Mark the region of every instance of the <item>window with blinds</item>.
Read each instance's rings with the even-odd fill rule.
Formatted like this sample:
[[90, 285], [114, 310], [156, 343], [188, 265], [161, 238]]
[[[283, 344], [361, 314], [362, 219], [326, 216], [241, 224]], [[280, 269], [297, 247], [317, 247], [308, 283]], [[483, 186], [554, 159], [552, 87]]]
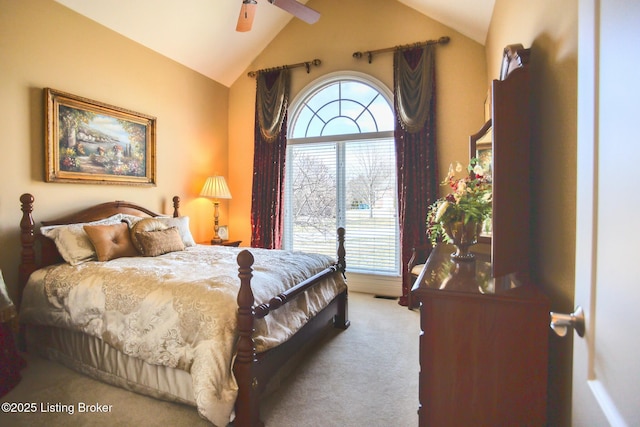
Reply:
[[389, 99], [370, 82], [351, 78], [340, 78], [326, 81], [309, 90], [307, 96], [294, 106], [287, 149], [285, 192], [285, 248], [336, 255], [336, 227], [344, 227], [347, 231], [348, 271], [378, 274], [399, 274], [399, 260], [395, 153], [393, 135], [393, 113]]

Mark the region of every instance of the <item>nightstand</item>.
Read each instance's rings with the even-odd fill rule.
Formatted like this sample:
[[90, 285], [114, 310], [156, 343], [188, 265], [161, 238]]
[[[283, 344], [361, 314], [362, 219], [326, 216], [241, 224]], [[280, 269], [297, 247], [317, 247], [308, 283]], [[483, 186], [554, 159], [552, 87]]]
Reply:
[[226, 246], [237, 247], [241, 244], [242, 240], [223, 240], [222, 242], [218, 243], [212, 243], [211, 241], [199, 242], [198, 243], [198, 244], [205, 245], [215, 245]]

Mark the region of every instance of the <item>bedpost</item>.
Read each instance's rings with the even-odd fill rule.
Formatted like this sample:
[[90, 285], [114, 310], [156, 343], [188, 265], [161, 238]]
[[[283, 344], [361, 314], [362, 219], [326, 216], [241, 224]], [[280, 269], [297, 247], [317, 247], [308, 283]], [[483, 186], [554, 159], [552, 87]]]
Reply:
[[178, 196], [174, 196], [172, 200], [173, 202], [173, 217], [178, 217], [180, 216], [179, 212], [180, 204], [180, 199]]
[[248, 426], [262, 426], [259, 416], [259, 390], [261, 386], [254, 374], [254, 364], [256, 360], [256, 350], [253, 338], [254, 328], [254, 317], [255, 313], [254, 306], [255, 301], [250, 282], [252, 277], [252, 266], [255, 258], [248, 250], [244, 250], [238, 254], [237, 260], [239, 267], [240, 288], [237, 299], [238, 307], [238, 340], [236, 357], [233, 370], [238, 386], [238, 395], [235, 407], [235, 417], [234, 425], [239, 427]]
[[17, 294], [16, 308], [19, 310], [24, 289], [31, 273], [37, 269], [35, 257], [34, 244], [35, 239], [34, 234], [35, 226], [32, 215], [34, 199], [33, 195], [26, 193], [21, 195], [20, 200], [21, 204], [22, 216], [20, 223], [21, 254], [19, 268], [19, 276]]
[[[334, 327], [341, 329], [346, 329], [350, 326], [350, 322], [348, 318], [348, 293], [345, 289], [345, 292], [339, 296], [338, 314], [334, 317]], [[339, 227], [337, 231], [338, 249], [337, 247], [338, 268], [346, 280], [346, 261], [345, 238], [345, 230], [343, 227]]]
[[346, 252], [344, 244], [345, 242], [345, 230], [342, 226], [337, 229], [337, 236], [338, 246], [337, 250], [338, 266], [339, 270], [344, 274], [346, 270]]

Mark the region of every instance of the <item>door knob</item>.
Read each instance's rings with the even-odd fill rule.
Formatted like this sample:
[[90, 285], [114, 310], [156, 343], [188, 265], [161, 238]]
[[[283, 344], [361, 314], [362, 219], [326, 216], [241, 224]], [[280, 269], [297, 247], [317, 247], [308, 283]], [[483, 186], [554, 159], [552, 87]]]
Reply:
[[550, 326], [558, 336], [563, 337], [566, 335], [569, 328], [574, 328], [579, 337], [583, 337], [585, 332], [585, 322], [583, 309], [578, 305], [573, 313], [569, 314], [550, 312]]

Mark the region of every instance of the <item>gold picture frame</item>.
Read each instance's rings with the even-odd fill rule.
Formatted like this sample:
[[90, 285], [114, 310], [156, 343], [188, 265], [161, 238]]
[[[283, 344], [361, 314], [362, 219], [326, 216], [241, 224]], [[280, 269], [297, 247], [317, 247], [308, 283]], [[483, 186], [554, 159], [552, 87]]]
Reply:
[[156, 186], [156, 118], [151, 116], [49, 88], [45, 88], [46, 123], [45, 132], [45, 155], [46, 159], [45, 182], [52, 182], [98, 184], [117, 184], [147, 186]]

